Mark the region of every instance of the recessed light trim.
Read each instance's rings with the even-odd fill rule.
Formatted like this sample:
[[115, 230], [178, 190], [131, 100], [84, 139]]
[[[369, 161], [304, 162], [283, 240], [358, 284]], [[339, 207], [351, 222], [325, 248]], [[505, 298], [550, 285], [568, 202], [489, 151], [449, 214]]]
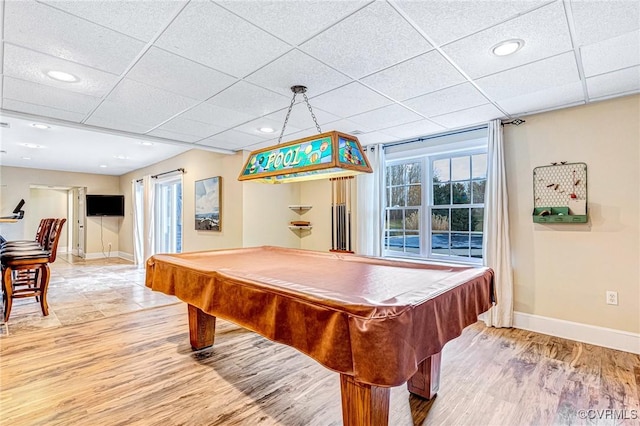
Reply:
[[491, 48], [491, 53], [497, 56], [501, 57], [511, 55], [522, 49], [525, 43], [522, 39], [511, 39], [500, 42]]
[[117, 155], [113, 157], [120, 160], [126, 160], [130, 159], [130, 157], [123, 155]]
[[70, 83], [79, 81], [79, 78], [72, 74], [66, 72], [55, 70], [51, 70], [46, 72], [46, 75], [51, 78], [58, 81]]
[[105, 168], [109, 167], [105, 164], [102, 164], [98, 166], [101, 168]]
[[146, 146], [152, 146], [153, 144], [154, 143], [147, 141], [143, 141], [145, 142], [141, 142], [141, 145]]
[[23, 143], [22, 146], [32, 149], [38, 149], [45, 148], [41, 145], [40, 145], [29, 143]]
[[21, 159], [26, 160], [31, 160], [31, 157], [28, 157], [24, 156], [22, 157], [21, 158]]
[[258, 129], [260, 132], [265, 133], [273, 133], [275, 130], [273, 128], [264, 126]]
[[44, 124], [38, 123], [33, 123], [31, 126], [38, 129], [48, 129], [51, 127], [49, 126]]

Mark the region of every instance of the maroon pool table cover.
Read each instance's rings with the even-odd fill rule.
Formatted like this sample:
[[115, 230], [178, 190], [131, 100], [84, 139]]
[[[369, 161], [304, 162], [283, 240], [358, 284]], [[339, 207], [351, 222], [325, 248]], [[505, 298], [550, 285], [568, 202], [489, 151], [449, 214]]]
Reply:
[[352, 376], [358, 381], [379, 386], [397, 386], [411, 378], [422, 360], [441, 351], [446, 342], [459, 336], [465, 327], [477, 321], [477, 316], [490, 308], [493, 300], [493, 272], [490, 268], [398, 261], [347, 254], [326, 253], [266, 246], [261, 247], [175, 254], [157, 254], [147, 260], [146, 286], [154, 290], [173, 295], [211, 315], [225, 319], [258, 333], [271, 340], [289, 345], [308, 355], [329, 369]]

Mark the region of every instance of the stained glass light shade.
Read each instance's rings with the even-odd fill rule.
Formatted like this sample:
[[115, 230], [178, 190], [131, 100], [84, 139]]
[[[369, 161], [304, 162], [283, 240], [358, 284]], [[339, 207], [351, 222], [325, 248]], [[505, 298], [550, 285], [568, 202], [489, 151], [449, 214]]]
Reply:
[[268, 183], [285, 183], [345, 176], [350, 176], [361, 173], [371, 173], [372, 169], [357, 138], [351, 135], [335, 131], [331, 131], [308, 137], [257, 150], [250, 153], [238, 179], [239, 181], [252, 180]]

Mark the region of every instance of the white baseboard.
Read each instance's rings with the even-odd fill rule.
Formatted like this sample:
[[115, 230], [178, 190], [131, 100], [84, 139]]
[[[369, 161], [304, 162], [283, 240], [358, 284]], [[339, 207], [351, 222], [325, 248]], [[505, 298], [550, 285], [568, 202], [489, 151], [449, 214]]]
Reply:
[[605, 347], [632, 353], [640, 354], [640, 334], [563, 320], [519, 312], [514, 312], [514, 322], [513, 326], [517, 328], [541, 333]]
[[132, 254], [124, 252], [118, 252], [118, 256], [123, 259], [133, 262], [134, 261], [134, 257]]
[[115, 251], [109, 252], [111, 253], [106, 252], [103, 254], [102, 252], [92, 253], [85, 253], [85, 260], [91, 260], [109, 258], [121, 258], [133, 262], [133, 257], [130, 253]]

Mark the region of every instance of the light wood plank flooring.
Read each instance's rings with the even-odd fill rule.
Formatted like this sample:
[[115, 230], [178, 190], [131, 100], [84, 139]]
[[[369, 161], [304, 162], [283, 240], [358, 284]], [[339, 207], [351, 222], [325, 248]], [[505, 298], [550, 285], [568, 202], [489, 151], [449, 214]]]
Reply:
[[[192, 353], [189, 344], [186, 305], [175, 303], [166, 306], [146, 308], [44, 329], [20, 329], [0, 339], [0, 425], [341, 425], [339, 376], [292, 348], [274, 343], [225, 321], [218, 320], [215, 347]], [[478, 323], [467, 328], [459, 338], [447, 344], [443, 352], [441, 386], [437, 397], [429, 402], [410, 396], [405, 386], [394, 388], [391, 394], [390, 425], [638, 425], [639, 420], [606, 418], [608, 412], [599, 412], [603, 418], [579, 419], [578, 410], [626, 410], [618, 413], [628, 417], [640, 414], [640, 356], [516, 329], [490, 329]]]

